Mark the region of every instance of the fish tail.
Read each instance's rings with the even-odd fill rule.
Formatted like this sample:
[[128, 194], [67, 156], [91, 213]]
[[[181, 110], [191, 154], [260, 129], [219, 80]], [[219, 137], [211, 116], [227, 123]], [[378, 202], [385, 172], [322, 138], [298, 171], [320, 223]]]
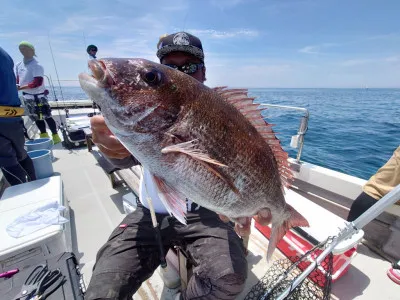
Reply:
[[267, 253], [267, 261], [269, 262], [276, 247], [278, 243], [283, 237], [290, 228], [299, 226], [304, 227], [309, 227], [308, 221], [298, 212], [291, 206], [287, 204], [285, 208], [285, 212], [289, 213], [289, 217], [282, 222], [277, 224], [272, 223], [272, 231], [271, 236], [269, 242]]

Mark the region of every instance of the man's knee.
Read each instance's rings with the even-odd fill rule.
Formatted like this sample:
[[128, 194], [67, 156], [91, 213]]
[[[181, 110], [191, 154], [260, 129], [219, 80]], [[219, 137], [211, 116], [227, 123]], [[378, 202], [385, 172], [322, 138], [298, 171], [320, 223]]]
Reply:
[[182, 298], [187, 300], [196, 298], [197, 299], [220, 299], [227, 300], [236, 299], [238, 294], [242, 292], [245, 286], [245, 282], [247, 277], [246, 273], [241, 274], [237, 273], [228, 273], [230, 274], [223, 275], [217, 278], [209, 277], [202, 277], [198, 274], [194, 274], [191, 278], [188, 286], [186, 290], [182, 295]]
[[132, 299], [133, 295], [140, 285], [136, 284], [132, 279], [132, 275], [127, 272], [103, 272], [105, 273], [96, 274], [94, 273], [92, 277], [85, 295], [85, 300], [96, 300], [100, 299], [113, 300], [125, 300]]
[[236, 299], [236, 296], [242, 292], [245, 286], [246, 276], [243, 275], [245, 274], [238, 274], [232, 273], [234, 274], [229, 274], [215, 280], [214, 283], [215, 295], [218, 297], [215, 299]]

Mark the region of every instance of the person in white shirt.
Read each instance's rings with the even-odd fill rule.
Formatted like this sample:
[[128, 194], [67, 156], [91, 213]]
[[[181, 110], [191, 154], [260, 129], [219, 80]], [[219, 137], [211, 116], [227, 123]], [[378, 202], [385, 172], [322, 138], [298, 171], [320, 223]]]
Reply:
[[26, 41], [22, 41], [19, 45], [19, 50], [23, 56], [23, 60], [17, 64], [15, 69], [17, 81], [18, 90], [22, 91], [24, 102], [30, 117], [35, 122], [41, 133], [40, 138], [49, 137], [49, 136], [46, 130], [46, 122], [51, 131], [54, 144], [61, 142], [61, 140], [57, 132], [57, 126], [51, 114], [51, 109], [46, 96], [49, 92], [45, 89], [44, 82], [44, 70], [43, 68], [34, 57], [35, 55], [35, 49], [33, 45]]
[[[247, 275], [247, 264], [244, 245], [231, 223], [224, 223], [217, 214], [188, 200], [186, 217], [187, 225], [183, 225], [174, 217], [170, 216], [159, 198], [148, 170], [144, 168], [140, 184], [138, 203], [136, 210], [127, 216], [112, 233], [107, 243], [99, 250], [94, 268], [92, 277], [85, 295], [85, 300], [104, 299], [130, 299], [144, 281], [149, 278], [160, 263], [160, 253], [155, 236], [156, 232], [152, 225], [147, 198], [151, 198], [155, 211], [165, 252], [175, 245], [181, 246], [188, 254], [194, 266], [192, 275], [186, 288], [176, 292], [175, 299], [236, 299], [238, 295], [244, 288]], [[206, 79], [206, 68], [204, 62], [204, 55], [201, 41], [197, 37], [185, 32], [180, 32], [161, 37], [158, 46], [157, 55], [161, 63], [184, 72], [203, 83]], [[92, 137], [94, 142], [116, 167], [125, 168], [136, 164], [140, 164], [116, 138], [107, 127], [102, 116], [91, 117]]]

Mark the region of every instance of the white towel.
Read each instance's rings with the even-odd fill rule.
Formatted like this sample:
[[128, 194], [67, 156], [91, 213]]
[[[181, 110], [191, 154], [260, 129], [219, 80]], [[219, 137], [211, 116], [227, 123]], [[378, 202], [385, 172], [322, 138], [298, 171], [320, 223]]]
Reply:
[[32, 233], [49, 226], [54, 225], [59, 225], [68, 222], [68, 220], [60, 215], [61, 211], [65, 210], [64, 206], [59, 205], [57, 201], [49, 202], [42, 206], [35, 209], [28, 213], [18, 217], [12, 223], [7, 226], [6, 230], [9, 235], [15, 238], [21, 237]]

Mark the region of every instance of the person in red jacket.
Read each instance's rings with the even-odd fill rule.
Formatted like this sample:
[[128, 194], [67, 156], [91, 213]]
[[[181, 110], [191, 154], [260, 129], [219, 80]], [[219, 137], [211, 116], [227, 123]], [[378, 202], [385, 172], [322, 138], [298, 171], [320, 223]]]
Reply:
[[51, 114], [51, 109], [46, 96], [46, 92], [44, 84], [44, 70], [43, 68], [34, 57], [35, 55], [35, 48], [31, 43], [24, 41], [19, 44], [19, 49], [24, 58], [23, 60], [16, 65], [16, 73], [18, 90], [21, 90], [24, 98], [25, 105], [29, 113], [31, 119], [35, 122], [41, 133], [39, 137], [49, 137], [49, 136], [46, 130], [46, 122], [51, 131], [54, 144], [61, 142], [61, 140], [57, 132], [57, 126]]

